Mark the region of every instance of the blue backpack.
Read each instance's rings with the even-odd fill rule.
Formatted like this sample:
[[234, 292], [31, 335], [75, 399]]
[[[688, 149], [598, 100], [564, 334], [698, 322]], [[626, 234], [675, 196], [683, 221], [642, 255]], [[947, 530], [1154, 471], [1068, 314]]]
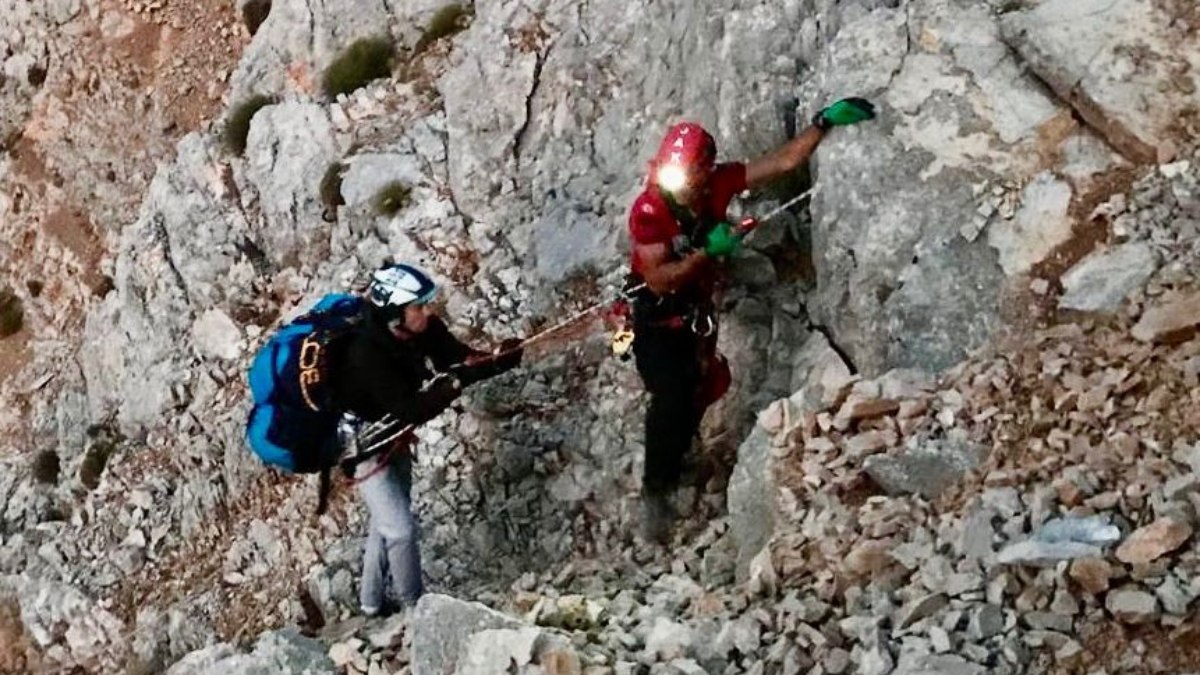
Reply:
[[323, 483], [337, 455], [337, 426], [342, 414], [329, 400], [328, 384], [329, 376], [328, 349], [333, 340], [346, 333], [360, 315], [365, 302], [355, 295], [329, 294], [320, 300], [311, 310], [280, 329], [267, 341], [255, 356], [248, 377], [254, 404], [247, 423], [246, 434], [250, 447], [267, 464], [291, 473], [322, 473]]

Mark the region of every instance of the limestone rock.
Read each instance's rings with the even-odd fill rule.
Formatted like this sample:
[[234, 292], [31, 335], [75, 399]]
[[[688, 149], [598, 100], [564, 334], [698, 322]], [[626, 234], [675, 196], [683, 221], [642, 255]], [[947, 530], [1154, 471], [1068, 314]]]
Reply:
[[1144, 285], [1157, 266], [1157, 257], [1150, 246], [1141, 242], [1131, 242], [1113, 248], [1092, 253], [1069, 270], [1061, 279], [1065, 291], [1059, 299], [1059, 306], [1064, 308], [1085, 311], [1115, 312], [1128, 295]]
[[864, 471], [889, 494], [916, 494], [932, 499], [956, 482], [962, 475], [976, 466], [985, 454], [983, 448], [966, 443], [949, 440], [932, 440], [924, 443], [917, 449], [904, 451], [897, 454], [873, 455], [864, 460]]
[[[1169, 161], [1186, 141], [1176, 125], [1180, 115], [1200, 104], [1200, 82], [1193, 72], [1177, 78], [1176, 71], [1188, 59], [1181, 55], [1200, 53], [1200, 40], [1193, 34], [1171, 29], [1172, 11], [1169, 5], [1127, 0], [1052, 0], [1024, 10], [1006, 14], [1002, 22], [1005, 38], [1043, 80], [1075, 107], [1091, 126], [1100, 130], [1110, 143], [1137, 162], [1158, 163]], [[1125, 72], [1138, 72], [1138, 77], [1123, 77]]]
[[646, 639], [646, 652], [660, 660], [669, 660], [683, 657], [688, 655], [693, 647], [694, 635], [692, 630], [686, 625], [672, 621], [660, 616], [655, 622]]
[[338, 154], [338, 144], [328, 115], [322, 106], [309, 103], [286, 102], [265, 107], [256, 114], [251, 123], [246, 149], [246, 177], [256, 190], [266, 222], [257, 237], [260, 246], [269, 260], [279, 266], [306, 264], [311, 268], [329, 255], [331, 225], [322, 218], [323, 207], [314, 186], [319, 185], [328, 167]]
[[999, 261], [1006, 274], [1010, 276], [1027, 272], [1035, 264], [1046, 258], [1056, 247], [1066, 242], [1071, 236], [1072, 222], [1067, 213], [1072, 200], [1072, 190], [1070, 185], [1046, 172], [1037, 175], [1023, 190], [1020, 199], [1020, 205], [1013, 218], [996, 224], [989, 232], [989, 242], [999, 252]]
[[1166, 516], [1134, 531], [1116, 550], [1117, 558], [1127, 564], [1149, 563], [1181, 546], [1192, 535], [1192, 527], [1187, 523]]
[[773, 458], [771, 454], [772, 436], [760, 425], [756, 424], [748, 437], [738, 448], [738, 460], [731, 477], [728, 492], [729, 512], [732, 525], [731, 531], [738, 544], [737, 572], [740, 577], [744, 577], [748, 570], [750, 561], [764, 546], [770, 537], [774, 524], [774, 483], [772, 473]]
[[1187, 294], [1164, 300], [1152, 307], [1144, 313], [1132, 330], [1133, 336], [1145, 342], [1152, 342], [1162, 340], [1184, 331], [1194, 328], [1200, 321], [1200, 293]]
[[1110, 579], [1113, 574], [1109, 564], [1101, 558], [1095, 557], [1085, 557], [1072, 560], [1069, 573], [1072, 579], [1078, 582], [1083, 589], [1095, 596], [1108, 590]]
[[517, 630], [522, 627], [521, 622], [477, 603], [466, 602], [439, 594], [426, 594], [417, 604], [411, 623], [413, 633], [412, 644], [412, 665], [413, 675], [440, 675], [456, 668], [464, 648], [471, 636], [478, 632], [493, 629]]
[[291, 630], [267, 632], [259, 638], [251, 652], [242, 654], [225, 642], [191, 653], [175, 664], [167, 671], [167, 675], [253, 675], [270, 672], [286, 672], [301, 675], [332, 675], [342, 672], [327, 655], [324, 646], [318, 641], [304, 637]]
[[982, 675], [988, 671], [984, 666], [970, 662], [960, 656], [954, 655], [919, 655], [911, 653], [902, 654], [892, 675]]
[[1105, 606], [1112, 615], [1119, 621], [1130, 624], [1141, 624], [1155, 620], [1160, 614], [1158, 601], [1155, 596], [1135, 588], [1124, 588], [1111, 591], [1106, 595]]
[[390, 37], [390, 28], [393, 18], [391, 6], [381, 0], [355, 0], [351, 3], [334, 7], [297, 0], [272, 0], [269, 17], [260, 27], [230, 78], [231, 99], [243, 100], [254, 93], [280, 94], [289, 89], [311, 95], [320, 93], [320, 79], [325, 68], [343, 49], [361, 37]]
[[241, 353], [243, 346], [241, 331], [228, 315], [218, 309], [210, 309], [199, 316], [193, 325], [192, 330], [193, 339], [199, 351], [205, 355], [229, 360], [234, 359]]
[[[1091, 134], [1066, 121], [1070, 115], [1009, 57], [994, 16], [983, 3], [919, 2], [894, 9], [880, 7], [848, 19], [833, 38], [813, 80], [820, 85], [804, 93], [807, 101], [833, 100], [848, 91], [879, 91], [887, 114], [871, 124], [857, 125], [827, 139], [817, 150], [817, 189], [811, 206], [818, 285], [809, 307], [818, 323], [829, 325], [861, 373], [874, 374], [899, 365], [938, 371], [958, 361], [964, 352], [986, 341], [999, 326], [997, 311], [1005, 276], [1030, 267], [1072, 232], [1068, 208], [1077, 190], [1071, 183], [1039, 172], [1030, 162], [1040, 141], [1040, 130], [1052, 126], [1065, 132], [1053, 142], [1066, 147], [1082, 144]], [[997, 173], [1034, 178], [1022, 192], [1021, 216], [1010, 221], [995, 209], [980, 217], [981, 199], [971, 188]], [[1111, 161], [1105, 159], [1069, 180], [1085, 180]], [[960, 232], [966, 225], [975, 228], [975, 236], [965, 241]], [[979, 105], [960, 105], [965, 100], [988, 101]]]

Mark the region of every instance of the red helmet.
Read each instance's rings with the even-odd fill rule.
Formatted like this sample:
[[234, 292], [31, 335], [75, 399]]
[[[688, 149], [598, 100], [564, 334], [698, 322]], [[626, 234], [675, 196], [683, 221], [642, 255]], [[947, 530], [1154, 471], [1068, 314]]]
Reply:
[[691, 122], [682, 122], [671, 127], [664, 138], [655, 157], [650, 164], [651, 175], [649, 180], [670, 193], [676, 193], [690, 186], [694, 187], [704, 181], [714, 165], [716, 153], [716, 146], [713, 138], [701, 125]]
[[716, 159], [716, 146], [714, 138], [699, 124], [692, 122], [682, 122], [671, 127], [665, 136], [655, 157], [655, 162], [659, 165], [674, 164], [686, 169], [700, 168], [705, 169], [711, 168]]

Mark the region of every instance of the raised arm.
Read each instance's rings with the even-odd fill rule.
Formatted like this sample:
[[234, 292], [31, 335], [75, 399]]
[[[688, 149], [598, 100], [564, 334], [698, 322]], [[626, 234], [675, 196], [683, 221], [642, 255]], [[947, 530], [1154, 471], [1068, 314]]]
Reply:
[[840, 100], [818, 112], [813, 118], [813, 123], [799, 135], [772, 152], [746, 163], [746, 180], [748, 187], [759, 187], [793, 171], [808, 161], [823, 137], [833, 127], [853, 124], [875, 118], [874, 105], [863, 98], [849, 98]]
[[816, 126], [810, 126], [799, 135], [772, 152], [747, 162], [746, 167], [746, 181], [749, 188], [759, 187], [791, 172], [807, 162], [826, 132]]

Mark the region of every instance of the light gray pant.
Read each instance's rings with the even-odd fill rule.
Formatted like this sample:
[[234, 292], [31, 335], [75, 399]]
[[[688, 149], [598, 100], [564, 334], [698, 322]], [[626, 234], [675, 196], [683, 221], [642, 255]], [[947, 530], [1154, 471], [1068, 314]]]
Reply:
[[[412, 472], [412, 455], [406, 452], [390, 459], [388, 468], [377, 473], [358, 485], [358, 490], [369, 511], [368, 532], [363, 562], [360, 602], [364, 611], [371, 612], [377, 611], [385, 605], [387, 578], [390, 574], [392, 590], [401, 602], [407, 605], [413, 605], [423, 592], [423, 586], [418, 542], [419, 532], [413, 514], [411, 500]], [[357, 469], [364, 475], [379, 466], [373, 461], [369, 461]]]

